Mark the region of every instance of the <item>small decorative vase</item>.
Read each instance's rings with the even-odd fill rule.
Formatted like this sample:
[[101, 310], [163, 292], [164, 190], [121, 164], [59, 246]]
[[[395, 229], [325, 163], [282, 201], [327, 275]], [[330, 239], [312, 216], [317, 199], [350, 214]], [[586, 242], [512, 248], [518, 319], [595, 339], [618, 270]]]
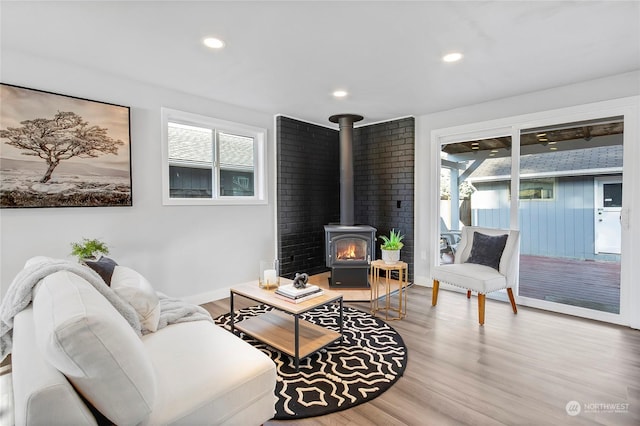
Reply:
[[382, 260], [383, 260], [385, 264], [395, 264], [399, 261], [400, 257], [400, 250], [391, 250], [381, 249], [382, 255]]
[[280, 282], [279, 271], [279, 263], [278, 259], [268, 261], [264, 260], [260, 261], [259, 276], [258, 283], [259, 281], [259, 287], [265, 289], [274, 289], [278, 287]]

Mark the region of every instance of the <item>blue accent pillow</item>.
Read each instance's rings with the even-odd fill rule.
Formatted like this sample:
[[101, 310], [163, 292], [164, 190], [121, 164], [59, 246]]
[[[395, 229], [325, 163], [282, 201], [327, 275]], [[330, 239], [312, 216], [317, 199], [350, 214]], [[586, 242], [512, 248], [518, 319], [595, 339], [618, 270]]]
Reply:
[[111, 285], [111, 281], [114, 269], [117, 265], [115, 261], [109, 258], [103, 256], [96, 261], [86, 261], [85, 259], [85, 264], [90, 268], [97, 272], [109, 287]]
[[505, 247], [508, 236], [508, 234], [495, 236], [491, 236], [477, 232], [474, 232], [472, 247], [470, 255], [466, 262], [488, 266], [493, 268], [499, 271], [500, 260]]

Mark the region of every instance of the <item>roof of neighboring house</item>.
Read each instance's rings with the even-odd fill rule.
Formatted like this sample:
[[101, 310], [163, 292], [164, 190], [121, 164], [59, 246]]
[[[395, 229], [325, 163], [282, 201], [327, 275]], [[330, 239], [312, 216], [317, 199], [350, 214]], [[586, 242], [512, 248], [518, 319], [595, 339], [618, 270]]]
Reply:
[[[169, 163], [176, 163], [187, 166], [212, 167], [213, 131], [209, 129], [186, 126], [169, 123], [168, 129], [169, 147], [168, 151]], [[252, 139], [248, 137], [219, 133], [220, 164], [222, 169], [236, 169], [243, 170], [252, 169], [254, 163], [253, 158], [254, 148]]]
[[[520, 175], [568, 176], [573, 175], [589, 175], [591, 170], [594, 174], [601, 174], [605, 171], [618, 172], [622, 170], [623, 160], [623, 145], [618, 145], [589, 148], [534, 154], [522, 155], [520, 159]], [[487, 158], [469, 177], [470, 181], [489, 180], [501, 180], [510, 176], [511, 160], [509, 156], [499, 158]]]

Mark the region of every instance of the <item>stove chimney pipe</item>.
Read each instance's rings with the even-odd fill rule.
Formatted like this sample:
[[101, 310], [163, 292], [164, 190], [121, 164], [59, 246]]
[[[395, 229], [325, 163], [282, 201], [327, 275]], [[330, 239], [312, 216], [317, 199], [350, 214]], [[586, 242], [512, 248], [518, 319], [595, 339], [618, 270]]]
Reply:
[[340, 134], [340, 225], [354, 225], [354, 190], [353, 167], [353, 151], [352, 147], [353, 131], [353, 123], [363, 120], [363, 116], [354, 114], [340, 114], [329, 117], [329, 121], [339, 124]]

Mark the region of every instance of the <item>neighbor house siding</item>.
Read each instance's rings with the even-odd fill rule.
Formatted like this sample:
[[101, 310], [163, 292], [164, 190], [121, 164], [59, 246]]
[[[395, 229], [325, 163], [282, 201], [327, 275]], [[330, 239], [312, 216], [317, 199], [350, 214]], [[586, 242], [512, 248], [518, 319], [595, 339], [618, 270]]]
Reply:
[[[519, 215], [519, 225], [521, 232], [521, 254], [528, 255], [550, 256], [577, 259], [595, 259], [594, 238], [594, 176], [579, 176], [575, 177], [557, 178], [554, 198], [549, 200], [520, 200]], [[472, 219], [476, 225], [509, 229], [509, 199], [508, 182], [473, 183], [477, 190], [472, 196]]]

